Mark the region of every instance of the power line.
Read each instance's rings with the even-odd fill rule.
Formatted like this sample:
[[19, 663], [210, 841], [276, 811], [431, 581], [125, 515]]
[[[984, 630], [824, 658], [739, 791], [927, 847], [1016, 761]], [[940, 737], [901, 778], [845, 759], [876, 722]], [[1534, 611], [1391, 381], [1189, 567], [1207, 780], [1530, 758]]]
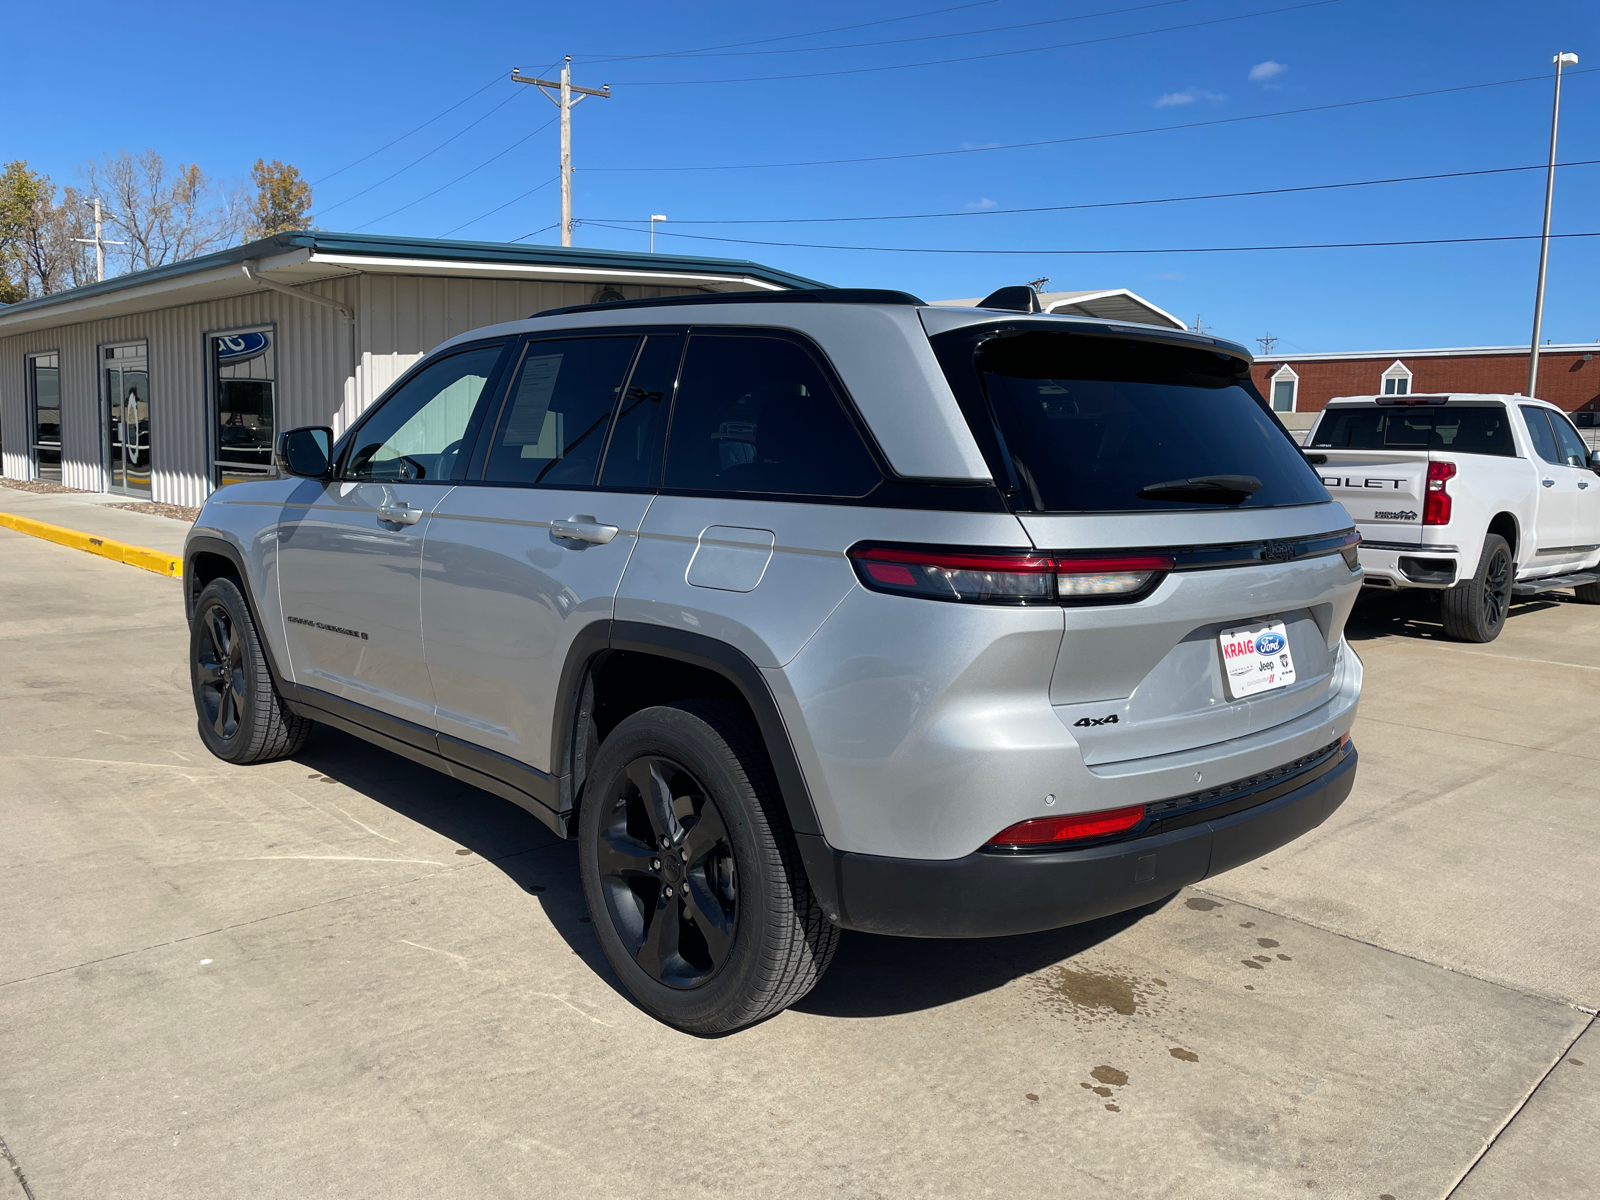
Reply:
[[408, 209], [438, 194], [501, 158], [553, 124], [553, 119], [509, 145], [488, 159], [430, 192], [379, 217], [354, 227], [353, 232], [359, 231]]
[[[702, 166], [584, 168], [588, 172], [628, 173], [654, 173], [781, 169], [935, 158], [1062, 145], [1248, 122], [1277, 117], [1299, 115], [1534, 82], [1548, 83], [1547, 74], [1466, 85], [1233, 117], [1036, 141], [968, 147], [958, 149], [831, 159], [752, 164], [730, 164]], [[1568, 76], [1593, 73], [1600, 67], [1564, 73]]]
[[706, 47], [694, 50], [661, 52], [653, 54], [596, 56], [588, 55], [576, 55], [573, 57], [586, 60], [591, 64], [618, 61], [630, 61], [704, 54], [713, 51], [819, 36], [911, 20], [979, 7], [985, 7], [1000, 0], [978, 0], [973, 2], [926, 12], [809, 32]]
[[512, 239], [512, 243], [523, 241], [531, 237], [537, 236], [552, 229], [555, 229], [562, 223], [558, 222], [527, 234], [522, 235], [518, 238]]
[[468, 221], [463, 223], [440, 235], [442, 239], [468, 226], [484, 219], [532, 195], [555, 182], [559, 179], [559, 175], [551, 178], [522, 194]]
[[[849, 223], [1046, 213], [1171, 204], [1183, 202], [1256, 197], [1344, 189], [1423, 181], [1430, 181], [1547, 170], [1549, 165], [1541, 163], [1527, 166], [1495, 168], [1230, 192], [1064, 205], [948, 211], [944, 212], [863, 216], [796, 218], [695, 219], [674, 220], [675, 225], [764, 225]], [[626, 225], [644, 223], [645, 218], [596, 218]], [[1558, 168], [1600, 164], [1600, 159], [1557, 163]]]
[[316, 186], [369, 159], [404, 140], [453, 111], [498, 83], [501, 77], [497, 76], [486, 85], [399, 137], [369, 153], [338, 169], [311, 182], [312, 186]]
[[401, 168], [380, 180], [334, 204], [318, 210], [315, 215], [319, 218], [386, 183], [430, 157], [439, 150], [450, 144], [516, 98], [521, 93], [514, 91], [503, 100], [474, 121]]
[[747, 77], [701, 80], [626, 81], [629, 86], [679, 86], [797, 80], [883, 72], [1035, 54], [1055, 50], [1100, 44], [1229, 23], [1339, 3], [1343, 0], [1307, 0], [1307, 2], [1284, 7], [1149, 30], [1145, 30], [1071, 42], [912, 63], [771, 76]]
[[[1253, 252], [1396, 247], [1507, 242], [1539, 240], [1540, 234], [1381, 241], [1240, 246], [1108, 249], [986, 249], [861, 246], [785, 242], [678, 233], [662, 231], [660, 235], [697, 240], [774, 247], [918, 254], [959, 255], [1049, 255], [1094, 256]], [[583, 223], [620, 232], [637, 233], [633, 229], [590, 220]], [[1577, 238], [1600, 237], [1598, 232], [1551, 234], [1550, 238]]]
[[680, 59], [695, 58], [763, 56], [870, 48], [973, 36], [1053, 25], [1192, 2], [1192, 0], [1158, 0], [1158, 2], [1105, 11], [982, 29], [869, 42], [763, 50], [713, 51], [679, 52], [671, 57]]

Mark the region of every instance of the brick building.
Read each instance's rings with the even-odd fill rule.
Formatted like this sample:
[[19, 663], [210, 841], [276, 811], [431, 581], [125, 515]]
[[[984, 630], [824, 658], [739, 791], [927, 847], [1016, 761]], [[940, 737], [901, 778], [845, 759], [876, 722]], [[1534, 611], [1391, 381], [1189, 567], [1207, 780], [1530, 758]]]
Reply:
[[[1345, 352], [1262, 356], [1251, 371], [1258, 387], [1291, 429], [1309, 428], [1313, 416], [1334, 396], [1461, 392], [1520, 394], [1527, 389], [1528, 349], [1524, 347], [1478, 347], [1377, 352]], [[1594, 413], [1600, 409], [1600, 343], [1541, 347], [1537, 390], [1540, 397], [1570, 412]], [[1592, 417], [1578, 424], [1586, 426], [1600, 418]]]

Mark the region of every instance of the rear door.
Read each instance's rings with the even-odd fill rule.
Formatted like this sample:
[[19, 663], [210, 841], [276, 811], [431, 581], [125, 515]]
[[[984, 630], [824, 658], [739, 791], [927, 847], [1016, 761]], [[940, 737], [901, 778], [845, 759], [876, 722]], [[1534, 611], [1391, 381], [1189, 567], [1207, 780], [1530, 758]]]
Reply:
[[1544, 409], [1556, 439], [1558, 454], [1561, 458], [1557, 488], [1569, 492], [1572, 506], [1572, 522], [1569, 532], [1570, 552], [1562, 557], [1568, 565], [1590, 562], [1600, 547], [1600, 485], [1600, 478], [1589, 465], [1589, 453], [1581, 437], [1564, 415], [1550, 409]]
[[[1050, 697], [1093, 768], [1213, 744], [1310, 717], [1339, 684], [1337, 648], [1357, 587], [1344, 553], [1351, 522], [1247, 383], [1247, 364], [1209, 350], [1019, 326], [934, 338], [945, 370], [1000, 480], [1009, 480], [1010, 503], [1038, 549], [1091, 561], [1101, 555], [1166, 555], [1175, 567], [1152, 591], [1118, 602], [1090, 594], [1069, 602]], [[1228, 683], [1226, 650], [1246, 642], [1264, 649], [1250, 665], [1273, 678], [1259, 690]]]
[[1535, 456], [1533, 460], [1539, 484], [1536, 521], [1536, 548], [1530, 566], [1537, 572], [1548, 573], [1547, 569], [1559, 567], [1577, 559], [1579, 490], [1576, 472], [1566, 465], [1548, 414], [1541, 406], [1522, 404], [1519, 408]]
[[345, 450], [339, 478], [331, 482], [304, 481], [286, 507], [278, 532], [278, 559], [286, 638], [295, 682], [430, 729], [433, 725], [433, 696], [424, 661], [418, 604], [421, 551], [430, 515], [448, 495], [460, 467], [463, 442], [469, 442], [505, 347], [498, 342], [473, 346], [429, 362], [400, 383], [356, 429]]
[[[440, 733], [554, 776], [562, 767], [552, 759], [552, 726], [568, 652], [593, 624], [611, 619], [615, 593], [652, 497], [683, 335], [601, 333], [544, 337], [523, 343], [503, 401], [486, 425], [466, 480], [436, 509], [422, 560], [421, 611]], [[597, 482], [609, 442], [606, 483]]]

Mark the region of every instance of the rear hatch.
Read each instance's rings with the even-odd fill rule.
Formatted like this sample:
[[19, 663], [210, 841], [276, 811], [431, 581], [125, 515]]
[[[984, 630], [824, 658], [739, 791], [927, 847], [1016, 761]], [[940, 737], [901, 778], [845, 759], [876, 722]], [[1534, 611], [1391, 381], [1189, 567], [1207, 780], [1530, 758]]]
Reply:
[[[1107, 563], [1102, 579], [1066, 601], [1066, 629], [1051, 683], [1051, 701], [1080, 742], [1087, 765], [1104, 767], [1226, 742], [1305, 718], [1330, 698], [1345, 617], [1359, 589], [1349, 515], [1335, 502], [1251, 385], [1244, 350], [1206, 340], [1025, 318], [1002, 318], [934, 334], [935, 351], [1013, 511], [1039, 549], [1069, 563]], [[1122, 586], [1116, 582], [1118, 556], [1129, 566]]]

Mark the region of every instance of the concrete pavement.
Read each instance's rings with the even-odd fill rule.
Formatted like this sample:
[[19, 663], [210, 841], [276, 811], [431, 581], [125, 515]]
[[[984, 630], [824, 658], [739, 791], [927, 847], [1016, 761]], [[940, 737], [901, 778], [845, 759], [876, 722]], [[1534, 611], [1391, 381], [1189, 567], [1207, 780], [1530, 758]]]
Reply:
[[832, 972], [798, 1008], [738, 1035], [703, 1041], [663, 1028], [630, 1006], [609, 974], [586, 919], [571, 849], [514, 806], [324, 729], [295, 761], [233, 769], [202, 750], [188, 693], [180, 583], [0, 530], [0, 913], [0, 1133], [39, 1198], [334, 1195], [348, 1197], [1057, 1195], [1086, 1191], [1132, 1197], [1585, 1196], [1597, 1175], [1600, 1050], [1590, 1016], [1600, 999], [1592, 701], [1600, 678], [1595, 609], [1568, 604], [1523, 605], [1498, 643], [1471, 649], [1437, 641], [1426, 605], [1405, 597], [1364, 605], [1354, 632], [1369, 678], [1356, 738], [1365, 758], [1355, 794], [1328, 824], [1300, 842], [1150, 910], [1046, 935], [978, 942], [911, 942], [846, 934]]

